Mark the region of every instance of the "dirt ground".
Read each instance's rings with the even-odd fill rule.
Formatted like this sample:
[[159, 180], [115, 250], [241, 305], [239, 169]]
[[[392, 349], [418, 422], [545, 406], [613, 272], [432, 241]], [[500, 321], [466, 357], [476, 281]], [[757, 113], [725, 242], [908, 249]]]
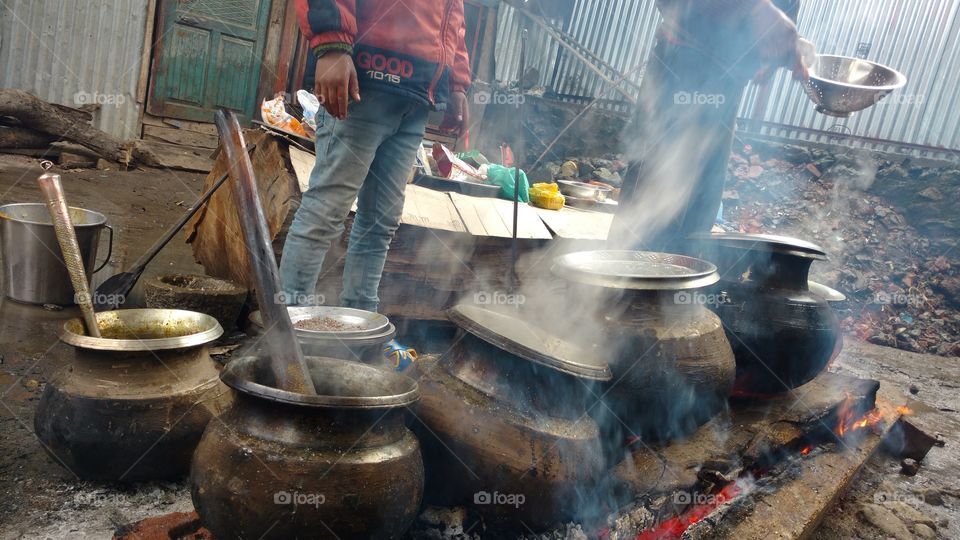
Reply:
[[[77, 310], [50, 311], [0, 299], [0, 540], [23, 538], [109, 538], [118, 526], [152, 515], [192, 509], [185, 483], [150, 483], [124, 487], [80, 481], [49, 458], [33, 434], [33, 414], [44, 385], [54, 371], [68, 363], [72, 352], [56, 339], [57, 329], [65, 319], [77, 316]], [[914, 397], [939, 410], [936, 425], [947, 446], [932, 450], [916, 477], [901, 476], [898, 458], [877, 454], [823, 524], [816, 537], [823, 539], [841, 538], [922, 537], [929, 532], [939, 538], [960, 538], [960, 453], [956, 449], [960, 436], [960, 359], [921, 355], [863, 343], [849, 342], [835, 369], [879, 380], [892, 391], [908, 393], [912, 384], [917, 392]], [[70, 203], [105, 213], [116, 230], [115, 265], [100, 273], [106, 277], [135, 259], [198, 197], [203, 175], [178, 172], [148, 171], [128, 172], [85, 170], [61, 172]], [[41, 201], [33, 179], [40, 173], [33, 160], [0, 155], [0, 204]], [[201, 272], [181, 237], [177, 237], [148, 269], [147, 275], [170, 272]]]

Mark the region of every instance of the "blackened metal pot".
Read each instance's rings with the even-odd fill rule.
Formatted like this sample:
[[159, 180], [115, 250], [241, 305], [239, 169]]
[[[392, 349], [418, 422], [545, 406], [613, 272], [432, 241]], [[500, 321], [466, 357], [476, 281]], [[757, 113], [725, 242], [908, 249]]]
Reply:
[[842, 333], [839, 320], [826, 298], [810, 291], [808, 276], [812, 262], [826, 259], [826, 254], [819, 246], [797, 239], [778, 236], [724, 233], [696, 237], [700, 255], [716, 263], [722, 279], [713, 290], [728, 300], [713, 307], [723, 322], [737, 361], [737, 377], [734, 394], [749, 397], [754, 394], [774, 394], [798, 387], [816, 377], [842, 349]]
[[235, 404], [206, 430], [194, 456], [191, 472], [192, 500], [204, 524], [217, 538], [248, 539], [345, 538], [401, 538], [418, 513], [423, 493], [423, 465], [419, 443], [404, 423], [404, 408], [419, 399], [418, 384], [408, 377], [351, 361], [314, 357], [305, 358], [318, 395], [295, 394], [261, 384], [270, 377], [265, 362], [257, 357], [241, 357], [227, 364], [221, 379], [234, 390]]
[[417, 362], [422, 398], [415, 408], [427, 469], [427, 503], [443, 506], [466, 506], [481, 514], [489, 526], [519, 530], [538, 529], [580, 517], [605, 471], [597, 424], [585, 412], [595, 382], [610, 378], [608, 367], [574, 348], [569, 343], [529, 323], [521, 314], [509, 314], [477, 306], [458, 306], [449, 312], [449, 318], [461, 328], [452, 349], [441, 357], [423, 357]]
[[35, 432], [45, 449], [57, 462], [84, 479], [128, 482], [169, 479], [187, 475], [192, 455], [208, 422], [228, 406], [231, 398], [227, 387], [220, 383], [216, 364], [208, 355], [207, 344], [222, 335], [222, 329], [215, 319], [207, 315], [181, 310], [131, 309], [96, 314], [103, 338], [86, 336], [81, 319], [72, 319], [65, 324], [60, 340], [74, 346], [75, 358], [70, 365], [55, 374], [45, 388], [35, 416]]

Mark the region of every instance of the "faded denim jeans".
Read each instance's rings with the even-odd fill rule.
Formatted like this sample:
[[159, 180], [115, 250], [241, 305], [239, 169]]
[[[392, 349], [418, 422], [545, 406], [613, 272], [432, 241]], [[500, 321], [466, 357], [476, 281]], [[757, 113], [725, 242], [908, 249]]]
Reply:
[[318, 304], [315, 289], [328, 249], [344, 232], [344, 221], [356, 199], [358, 208], [349, 239], [340, 302], [343, 306], [376, 311], [379, 305], [378, 289], [390, 243], [398, 227], [403, 207], [406, 182], [423, 137], [429, 109], [423, 104], [390, 93], [368, 90], [362, 94], [362, 101], [350, 105], [346, 120], [337, 120], [321, 110], [317, 115], [318, 126], [316, 142], [317, 160], [310, 177], [309, 189], [305, 192], [288, 234], [280, 265], [280, 276], [287, 303], [293, 305]]

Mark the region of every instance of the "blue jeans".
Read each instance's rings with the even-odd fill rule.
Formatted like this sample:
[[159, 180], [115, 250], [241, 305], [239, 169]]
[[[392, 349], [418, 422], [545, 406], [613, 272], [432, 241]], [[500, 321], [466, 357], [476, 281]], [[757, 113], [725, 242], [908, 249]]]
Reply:
[[427, 107], [409, 99], [368, 89], [362, 96], [362, 101], [350, 105], [347, 120], [338, 120], [321, 111], [317, 116], [318, 126], [316, 141], [317, 160], [300, 207], [289, 230], [280, 265], [280, 278], [289, 304], [298, 305], [318, 304], [315, 290], [325, 257], [332, 243], [342, 235], [346, 217], [356, 199], [358, 208], [349, 239], [340, 301], [343, 306], [376, 311], [379, 304], [378, 289], [390, 243], [397, 229], [402, 214], [406, 182], [421, 144], [429, 111]]

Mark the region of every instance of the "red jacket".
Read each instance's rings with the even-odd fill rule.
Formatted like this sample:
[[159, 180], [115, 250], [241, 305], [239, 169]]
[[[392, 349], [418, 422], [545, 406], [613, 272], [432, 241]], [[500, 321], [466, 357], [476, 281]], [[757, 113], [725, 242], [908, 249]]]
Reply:
[[373, 87], [416, 99], [442, 110], [451, 91], [466, 91], [471, 83], [471, 72], [464, 39], [465, 35], [463, 0], [295, 0], [301, 29], [318, 55], [333, 49], [352, 52], [362, 88]]

